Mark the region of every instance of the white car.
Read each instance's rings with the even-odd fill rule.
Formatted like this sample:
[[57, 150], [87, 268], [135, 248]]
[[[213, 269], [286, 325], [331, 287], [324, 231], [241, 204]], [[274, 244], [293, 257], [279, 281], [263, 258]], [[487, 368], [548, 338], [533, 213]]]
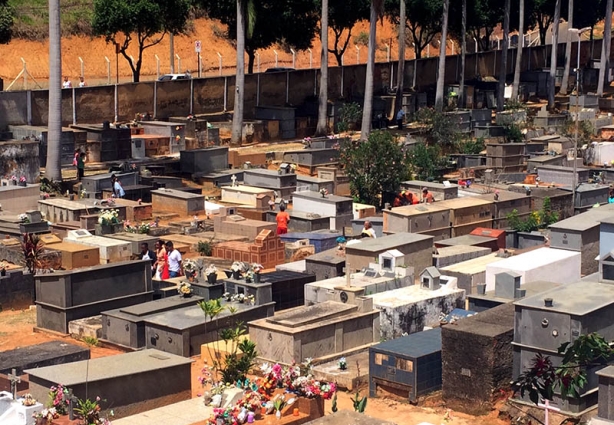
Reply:
[[186, 74], [167, 74], [160, 76], [157, 81], [171, 81], [182, 80], [191, 79], [190, 75]]

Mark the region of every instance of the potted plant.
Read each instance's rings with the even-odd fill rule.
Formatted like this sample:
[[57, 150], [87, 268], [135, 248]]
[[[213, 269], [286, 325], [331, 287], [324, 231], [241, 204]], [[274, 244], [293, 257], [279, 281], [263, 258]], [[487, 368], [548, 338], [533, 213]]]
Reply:
[[322, 198], [325, 198], [328, 194], [328, 190], [324, 188], [323, 188], [321, 189], [320, 189], [319, 193], [321, 194]]
[[211, 284], [215, 284], [217, 281], [217, 268], [212, 264], [206, 268], [205, 273], [206, 278], [208, 283]]
[[245, 274], [245, 279], [247, 283], [251, 283], [254, 281], [254, 277], [255, 273], [252, 270], [248, 270]]
[[196, 280], [196, 276], [198, 271], [198, 267], [196, 263], [193, 261], [188, 259], [183, 261], [183, 270], [186, 277], [190, 282], [194, 282]]
[[245, 270], [244, 267], [243, 263], [238, 261], [235, 261], [231, 266], [232, 274], [232, 278], [238, 281], [241, 277], [242, 272]]
[[27, 181], [25, 176], [21, 176], [19, 180], [19, 185], [25, 187], [27, 187]]
[[10, 182], [11, 180], [11, 185], [17, 185], [17, 181], [18, 181], [16, 176], [14, 174], [12, 177], [11, 175]]
[[347, 362], [345, 357], [341, 357], [338, 362], [338, 366], [340, 370], [347, 370]]
[[181, 297], [188, 298], [192, 296], [192, 288], [190, 283], [183, 281], [185, 282], [181, 282], [178, 286], [178, 291]]
[[260, 274], [263, 269], [264, 271], [264, 267], [260, 264], [256, 263], [252, 263], [251, 269], [253, 273], [253, 282], [256, 283], [260, 283]]
[[111, 234], [119, 232], [122, 227], [122, 223], [119, 219], [119, 214], [118, 210], [112, 209], [107, 209], [102, 211], [99, 215], [98, 223], [96, 225], [96, 235], [100, 235]]

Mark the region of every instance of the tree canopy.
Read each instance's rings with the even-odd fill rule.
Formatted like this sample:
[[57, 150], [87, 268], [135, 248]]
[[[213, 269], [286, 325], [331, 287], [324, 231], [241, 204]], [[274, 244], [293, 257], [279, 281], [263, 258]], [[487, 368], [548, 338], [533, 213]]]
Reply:
[[[129, 63], [133, 73], [134, 82], [139, 82], [143, 50], [159, 43], [167, 33], [179, 34], [185, 31], [188, 21], [191, 4], [190, 0], [94, 0], [94, 13], [92, 25], [94, 34], [104, 36], [107, 42], [118, 43], [119, 51]], [[134, 64], [126, 50], [135, 36], [138, 47], [138, 58]]]
[[[421, 57], [423, 51], [427, 46], [441, 30], [441, 19], [443, 11], [443, 0], [406, 0], [406, 26], [408, 30], [409, 42], [413, 44], [417, 58]], [[399, 0], [386, 0], [385, 5], [386, 14], [395, 24], [399, 25], [398, 17], [400, 2]]]
[[[355, 24], [360, 21], [369, 19], [370, 7], [370, 0], [347, 0], [345, 1], [333, 1], [329, 2], [329, 28], [334, 32], [334, 48], [329, 48], [328, 51], [334, 54], [338, 65], [341, 66], [343, 56], [350, 43], [352, 35], [352, 30]], [[321, 5], [321, 0], [316, 0], [319, 9]]]
[[[257, 50], [265, 49], [276, 43], [292, 47], [297, 50], [304, 50], [311, 47], [319, 23], [319, 11], [314, 0], [264, 0], [255, 1], [253, 11], [254, 17], [252, 34], [247, 34], [245, 42], [245, 50], [249, 56], [248, 73], [253, 73], [254, 58]], [[236, 0], [198, 0], [198, 5], [205, 10], [211, 18], [218, 19], [228, 27], [228, 38], [236, 41]]]
[[12, 7], [8, 4], [8, 0], [0, 0], [0, 44], [5, 44], [9, 43], [12, 37], [13, 17], [13, 11]]

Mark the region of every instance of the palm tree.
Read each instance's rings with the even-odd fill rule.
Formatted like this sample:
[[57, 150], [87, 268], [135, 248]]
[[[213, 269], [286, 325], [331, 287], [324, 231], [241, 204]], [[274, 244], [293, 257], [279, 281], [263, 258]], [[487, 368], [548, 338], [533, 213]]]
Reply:
[[320, 82], [318, 102], [318, 118], [316, 132], [316, 136], [322, 136], [327, 133], [328, 93], [328, 0], [322, 0], [321, 23], [321, 57]]
[[603, 96], [604, 87], [607, 80], [609, 84], [609, 78], [607, 70], [609, 70], [609, 61], [611, 41], [611, 32], [612, 20], [613, 4], [613, 0], [607, 0], [606, 5], [605, 24], [603, 40], [599, 74], [598, 92], [597, 92], [598, 96]]
[[362, 123], [361, 128], [361, 140], [367, 140], [371, 131], [373, 96], [373, 86], [375, 59], [376, 37], [376, 27], [378, 18], [381, 14], [384, 1], [382, 0], [371, 0], [370, 13], [370, 25], [368, 51], [368, 56], [366, 73], [364, 99]]
[[519, 25], [518, 29], [519, 39], [517, 49], [516, 61], [515, 66], [513, 83], [512, 90], [512, 99], [517, 101], [519, 93], [520, 75], [522, 63], [522, 57], [524, 45], [524, 30], [525, 0], [519, 0]]
[[550, 71], [548, 89], [548, 108], [553, 110], [555, 99], [555, 78], [557, 63], [557, 56], [558, 38], [561, 4], [561, 0], [556, 0], [554, 15], [552, 26], [552, 39], [551, 56]]
[[447, 35], [449, 4], [449, 0], [444, 0], [443, 5], [442, 27], [441, 36], [439, 59], [437, 79], [435, 104], [436, 110], [440, 112], [443, 110], [444, 96], [445, 67]]
[[236, 38], [237, 46], [236, 83], [231, 138], [231, 143], [242, 143], [242, 132], [244, 112], [244, 98], [245, 76], [245, 48], [246, 26], [246, 15], [248, 20], [247, 31], [249, 37], [253, 31], [253, 27], [255, 19], [253, 1], [249, 0], [237, 0], [237, 34]]
[[503, 28], [504, 30], [503, 38], [502, 55], [500, 67], [497, 98], [497, 111], [503, 111], [505, 102], [504, 97], [507, 69], [508, 50], [509, 38], [510, 14], [511, 0], [505, 0], [505, 7]]
[[399, 17], [399, 31], [398, 35], [399, 51], [399, 55], [397, 75], [397, 85], [395, 105], [395, 112], [403, 107], [404, 74], [405, 70], [405, 50], [406, 38], [405, 34], [406, 22], [406, 4], [405, 0], [400, 0]]
[[459, 107], [464, 107], [466, 102], [465, 97], [465, 90], [464, 86], [465, 78], [466, 54], [466, 40], [467, 6], [467, 0], [462, 0], [461, 21], [461, 65], [460, 76], [459, 99]]
[[[571, 55], [572, 42], [569, 31], [567, 37], [565, 55], [565, 61], [564, 74], [563, 72], [561, 87], [559, 93], [563, 95], [567, 95], [568, 85], [568, 80], [570, 71]], [[569, 29], [573, 28], [573, 20], [574, 0], [568, 0], [568, 24], [567, 28]]]
[[62, 74], [61, 57], [60, 9], [59, 0], [49, 0], [49, 98], [47, 159], [45, 171], [46, 177], [51, 181], [62, 181], [61, 166], [60, 147], [62, 127], [62, 107], [61, 78]]

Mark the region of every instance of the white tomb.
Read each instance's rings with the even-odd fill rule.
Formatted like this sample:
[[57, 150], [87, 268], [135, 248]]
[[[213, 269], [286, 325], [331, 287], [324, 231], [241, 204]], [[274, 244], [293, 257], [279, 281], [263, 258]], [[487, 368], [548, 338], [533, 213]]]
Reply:
[[99, 248], [100, 254], [100, 264], [105, 264], [113, 262], [129, 261], [132, 253], [131, 242], [123, 241], [117, 239], [113, 239], [100, 236], [95, 236], [85, 229], [68, 231], [68, 237], [64, 238], [64, 242], [70, 242]]

